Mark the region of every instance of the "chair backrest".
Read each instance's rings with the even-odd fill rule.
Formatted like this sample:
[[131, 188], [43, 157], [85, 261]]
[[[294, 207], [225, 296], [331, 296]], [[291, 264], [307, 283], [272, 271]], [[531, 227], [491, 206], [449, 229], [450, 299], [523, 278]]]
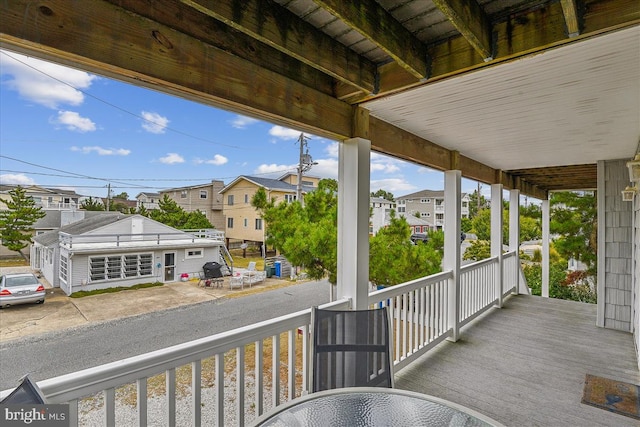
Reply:
[[312, 311], [312, 369], [311, 392], [347, 387], [393, 387], [393, 378], [391, 354], [391, 332], [387, 307], [370, 310], [357, 310], [339, 311], [318, 309], [314, 307]]
[[252, 261], [250, 262], [249, 263], [247, 269], [249, 271], [255, 271], [256, 269], [256, 262]]
[[31, 380], [29, 376], [25, 375], [20, 381], [20, 384], [8, 395], [3, 399], [0, 403], [5, 405], [12, 404], [16, 405], [27, 404], [43, 404], [47, 402], [37, 384]]

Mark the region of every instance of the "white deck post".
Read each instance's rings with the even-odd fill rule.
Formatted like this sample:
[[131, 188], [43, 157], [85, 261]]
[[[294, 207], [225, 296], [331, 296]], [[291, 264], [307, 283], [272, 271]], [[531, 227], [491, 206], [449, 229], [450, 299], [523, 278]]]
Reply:
[[520, 276], [519, 271], [520, 265], [519, 252], [520, 240], [519, 242], [520, 226], [519, 220], [520, 212], [520, 191], [516, 189], [510, 190], [509, 215], [509, 243], [510, 251], [515, 251], [516, 257], [515, 265], [516, 263], [515, 277], [508, 278], [511, 280], [515, 280], [515, 290], [511, 293], [518, 294], [520, 285], [519, 280]]
[[448, 324], [452, 331], [451, 336], [447, 339], [454, 342], [459, 339], [460, 307], [460, 261], [461, 251], [460, 247], [461, 227], [461, 172], [458, 170], [449, 170], [444, 173], [445, 177], [445, 190], [444, 201], [445, 205], [444, 248], [443, 267], [445, 271], [451, 270], [453, 274], [448, 285]]
[[352, 309], [364, 309], [368, 308], [369, 256], [369, 233], [370, 155], [371, 145], [370, 141], [362, 138], [353, 138], [340, 142], [339, 147], [338, 209], [337, 288], [337, 298], [352, 298]]
[[550, 266], [549, 267], [550, 258], [550, 200], [548, 199], [542, 201], [541, 210], [542, 208], [542, 277], [541, 296], [547, 298], [549, 297], [549, 278]]
[[491, 184], [491, 256], [498, 258], [498, 264], [496, 274], [496, 279], [497, 307], [502, 307], [503, 303], [504, 286], [503, 281], [503, 252], [502, 247], [503, 243], [503, 199], [502, 195], [503, 189], [503, 184]]

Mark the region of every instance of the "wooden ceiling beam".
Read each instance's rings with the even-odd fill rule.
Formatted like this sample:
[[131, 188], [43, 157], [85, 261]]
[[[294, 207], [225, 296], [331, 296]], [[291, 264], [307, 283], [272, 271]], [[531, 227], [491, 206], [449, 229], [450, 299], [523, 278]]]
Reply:
[[377, 74], [376, 65], [301, 19], [293, 13], [269, 0], [247, 0], [240, 2], [232, 0], [179, 0], [202, 13], [212, 17], [239, 31], [288, 55], [309, 66], [314, 67], [340, 81], [354, 86], [367, 93], [377, 93], [376, 78]]
[[493, 57], [491, 42], [491, 26], [489, 20], [481, 7], [476, 0], [433, 0], [433, 2], [438, 8], [449, 20], [460, 33], [480, 55], [484, 61], [490, 61]]
[[421, 79], [427, 77], [428, 67], [427, 47], [375, 1], [371, 0], [348, 1], [338, 0], [313, 0], [317, 4], [326, 9], [333, 15], [338, 17], [349, 26], [363, 35], [391, 56], [398, 65], [416, 78]]
[[560, 0], [561, 5], [563, 10], [564, 17], [567, 30], [567, 35], [570, 37], [574, 37], [580, 35], [579, 17], [577, 8], [575, 0]]

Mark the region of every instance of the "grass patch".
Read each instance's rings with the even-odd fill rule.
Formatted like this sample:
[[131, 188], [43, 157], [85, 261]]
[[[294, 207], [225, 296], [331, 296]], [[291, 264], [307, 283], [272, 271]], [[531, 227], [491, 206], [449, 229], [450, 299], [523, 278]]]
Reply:
[[0, 267], [8, 267], [25, 266], [29, 266], [29, 264], [27, 261], [20, 257], [15, 257], [11, 258], [8, 258], [0, 259]]
[[109, 288], [92, 290], [88, 291], [81, 291], [75, 292], [70, 295], [71, 298], [79, 298], [94, 295], [112, 293], [123, 291], [155, 287], [165, 285], [161, 282], [154, 282], [152, 283], [146, 283], [138, 284], [127, 287], [119, 286], [121, 287], [113, 287]]

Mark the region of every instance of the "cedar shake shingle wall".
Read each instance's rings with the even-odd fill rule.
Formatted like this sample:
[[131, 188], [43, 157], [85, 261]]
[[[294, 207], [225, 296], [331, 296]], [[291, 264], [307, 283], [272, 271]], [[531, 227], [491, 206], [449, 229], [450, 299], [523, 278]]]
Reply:
[[632, 331], [633, 302], [633, 242], [632, 238], [633, 224], [633, 203], [622, 201], [621, 191], [629, 184], [629, 175], [626, 166], [626, 160], [605, 161], [605, 222], [605, 251], [604, 256], [605, 300], [604, 327], [626, 331]]
[[[634, 225], [634, 248], [632, 254], [632, 261], [634, 270], [634, 281], [633, 285], [634, 293], [634, 331], [638, 363], [640, 369], [640, 194], [637, 193], [634, 200], [634, 213], [633, 217]], [[640, 183], [636, 183], [636, 186], [640, 186]]]

